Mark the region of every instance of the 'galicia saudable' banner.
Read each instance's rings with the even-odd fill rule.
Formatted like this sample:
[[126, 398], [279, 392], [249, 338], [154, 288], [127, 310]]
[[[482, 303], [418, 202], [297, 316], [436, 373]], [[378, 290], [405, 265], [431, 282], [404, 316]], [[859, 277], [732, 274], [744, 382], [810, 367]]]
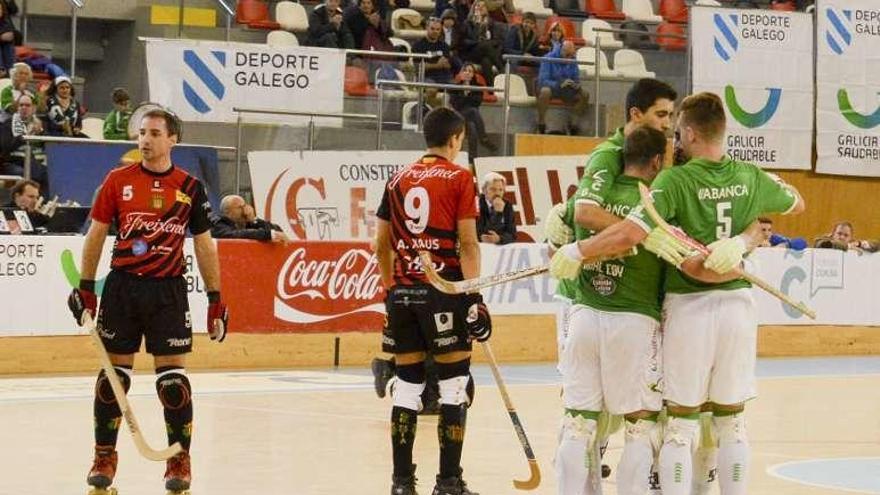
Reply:
[[773, 169], [811, 169], [813, 106], [813, 57], [812, 52], [813, 24], [811, 15], [767, 10], [745, 10], [698, 7], [692, 9], [693, 91], [711, 91], [721, 97], [727, 110], [727, 124], [726, 149], [732, 158]]
[[818, 24], [817, 29], [817, 173], [880, 177], [880, 3], [876, 0], [822, 0], [817, 3]]
[[[188, 40], [147, 40], [146, 49], [150, 100], [169, 107], [184, 120], [210, 122], [235, 122], [237, 115], [232, 108], [268, 109], [286, 111], [340, 113], [343, 109], [343, 89], [345, 58], [343, 50], [303, 47], [272, 47], [261, 44], [231, 43]], [[270, 120], [281, 122], [294, 122], [308, 117], [275, 117]], [[318, 119], [322, 125], [340, 125], [340, 119]]]

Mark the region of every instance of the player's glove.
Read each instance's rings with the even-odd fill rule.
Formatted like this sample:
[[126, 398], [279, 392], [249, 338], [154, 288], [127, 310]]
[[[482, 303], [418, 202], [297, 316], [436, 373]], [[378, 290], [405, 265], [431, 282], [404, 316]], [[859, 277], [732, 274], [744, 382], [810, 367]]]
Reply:
[[209, 335], [211, 339], [222, 343], [226, 335], [229, 315], [226, 305], [222, 302], [219, 291], [208, 291], [208, 296], [209, 304], [207, 316], [207, 326]]
[[642, 243], [645, 249], [653, 253], [674, 266], [679, 267], [692, 253], [690, 248], [664, 229], [656, 226]]
[[574, 240], [574, 232], [572, 228], [564, 222], [564, 218], [566, 211], [566, 207], [565, 203], [560, 203], [553, 206], [546, 216], [544, 236], [553, 248], [557, 249], [561, 246], [569, 243]]
[[465, 304], [467, 308], [466, 322], [470, 336], [479, 342], [485, 342], [490, 338], [492, 331], [492, 324], [490, 315], [481, 295], [477, 294], [469, 294], [465, 295]]
[[71, 292], [68, 298], [68, 305], [76, 320], [78, 325], [83, 326], [82, 318], [85, 311], [89, 311], [93, 317], [96, 313], [97, 305], [97, 297], [95, 292], [95, 280], [80, 279], [79, 288], [74, 288]]
[[574, 279], [579, 275], [583, 262], [583, 258], [580, 252], [577, 241], [565, 245], [556, 251], [550, 262], [550, 273], [554, 278], [561, 279]]
[[746, 241], [740, 236], [719, 240], [712, 243], [708, 247], [711, 252], [704, 262], [704, 267], [713, 271], [719, 274], [724, 274], [739, 266], [747, 249]]

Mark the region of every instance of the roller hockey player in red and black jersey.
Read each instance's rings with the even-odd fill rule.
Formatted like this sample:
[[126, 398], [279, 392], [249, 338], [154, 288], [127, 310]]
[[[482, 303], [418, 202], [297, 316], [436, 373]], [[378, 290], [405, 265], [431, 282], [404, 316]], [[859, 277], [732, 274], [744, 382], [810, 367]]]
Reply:
[[[69, 296], [68, 303], [79, 324], [85, 311], [96, 314], [95, 275], [110, 224], [115, 222], [118, 229], [111, 260], [111, 271], [106, 279], [96, 320], [98, 332], [126, 391], [130, 385], [134, 356], [145, 339], [147, 352], [154, 356], [157, 392], [163, 408], [169, 444], [179, 442], [184, 450], [166, 462], [165, 487], [171, 493], [182, 493], [189, 489], [191, 478], [189, 450], [193, 424], [192, 390], [185, 372], [185, 357], [192, 349], [192, 324], [188, 305], [183, 247], [187, 229], [192, 233], [197, 262], [206, 286], [209, 300], [208, 327], [211, 339], [221, 342], [225, 337], [228, 314], [220, 296], [220, 276], [217, 252], [211, 236], [208, 215], [210, 209], [205, 190], [200, 181], [171, 163], [171, 149], [180, 137], [180, 123], [172, 113], [157, 109], [142, 118], [138, 146], [144, 161], [112, 170], [104, 180], [91, 211], [92, 224], [84, 240], [81, 283]], [[117, 463], [116, 441], [121, 419], [120, 409], [103, 370], [97, 377], [94, 406], [95, 458], [87, 479], [93, 494], [107, 493], [115, 475]]]
[[456, 111], [439, 107], [427, 115], [423, 124], [428, 153], [419, 160], [394, 175], [387, 184], [378, 210], [377, 255], [384, 285], [387, 291], [386, 309], [388, 321], [383, 336], [383, 350], [395, 354], [397, 380], [392, 392], [391, 434], [393, 455], [392, 495], [415, 495], [415, 469], [412, 459], [418, 412], [422, 406], [420, 397], [426, 382], [424, 362], [427, 351], [434, 355], [439, 380], [440, 410], [438, 433], [440, 441], [440, 471], [432, 495], [472, 495], [462, 478], [461, 459], [467, 409], [473, 397], [473, 386], [470, 375], [471, 340], [485, 341], [491, 335], [491, 320], [480, 295], [449, 295], [441, 293], [427, 283], [417, 252], [421, 250], [430, 251], [436, 268], [445, 279], [456, 280], [478, 277], [480, 273], [480, 257], [476, 226], [476, 193], [472, 173], [454, 163], [465, 135], [465, 121]]

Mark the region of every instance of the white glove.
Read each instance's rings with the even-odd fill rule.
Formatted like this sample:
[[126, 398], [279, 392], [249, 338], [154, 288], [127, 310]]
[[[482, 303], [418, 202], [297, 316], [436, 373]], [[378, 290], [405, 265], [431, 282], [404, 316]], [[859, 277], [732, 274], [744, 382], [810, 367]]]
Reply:
[[545, 227], [544, 233], [547, 240], [554, 248], [558, 248], [563, 245], [570, 243], [574, 240], [574, 232], [572, 228], [564, 222], [564, 218], [566, 211], [566, 203], [560, 203], [553, 206], [546, 216]]
[[713, 271], [719, 274], [724, 274], [739, 266], [747, 249], [746, 241], [740, 236], [736, 236], [732, 238], [722, 239], [712, 243], [708, 247], [711, 252], [704, 262], [704, 267]]
[[680, 267], [686, 258], [690, 257], [693, 253], [690, 247], [660, 227], [655, 227], [649, 234], [647, 238], [641, 242], [644, 248], [676, 267]]
[[573, 279], [578, 276], [582, 268], [583, 260], [577, 242], [564, 245], [556, 251], [550, 262], [550, 273], [554, 278], [561, 279]]

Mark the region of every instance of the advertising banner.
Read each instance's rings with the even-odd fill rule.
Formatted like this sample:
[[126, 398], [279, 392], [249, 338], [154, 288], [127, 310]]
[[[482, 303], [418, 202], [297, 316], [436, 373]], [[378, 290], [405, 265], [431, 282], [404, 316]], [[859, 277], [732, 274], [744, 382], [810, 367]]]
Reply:
[[773, 169], [810, 169], [813, 125], [813, 22], [810, 14], [765, 10], [697, 7], [692, 9], [693, 92], [710, 91], [720, 96], [727, 111], [726, 149], [732, 158]]
[[819, 0], [817, 4], [817, 144], [817, 160], [816, 171], [822, 173], [876, 177], [880, 176], [880, 92], [880, 4], [875, 0]]
[[[343, 92], [345, 57], [344, 51], [309, 47], [281, 47], [258, 44], [187, 40], [147, 40], [146, 53], [150, 100], [170, 108], [186, 121], [219, 122], [236, 122], [237, 115], [233, 108], [269, 109], [285, 111], [341, 113], [343, 109]], [[308, 117], [279, 116], [268, 120], [307, 123]], [[341, 126], [341, 119], [315, 119], [321, 126]]]

